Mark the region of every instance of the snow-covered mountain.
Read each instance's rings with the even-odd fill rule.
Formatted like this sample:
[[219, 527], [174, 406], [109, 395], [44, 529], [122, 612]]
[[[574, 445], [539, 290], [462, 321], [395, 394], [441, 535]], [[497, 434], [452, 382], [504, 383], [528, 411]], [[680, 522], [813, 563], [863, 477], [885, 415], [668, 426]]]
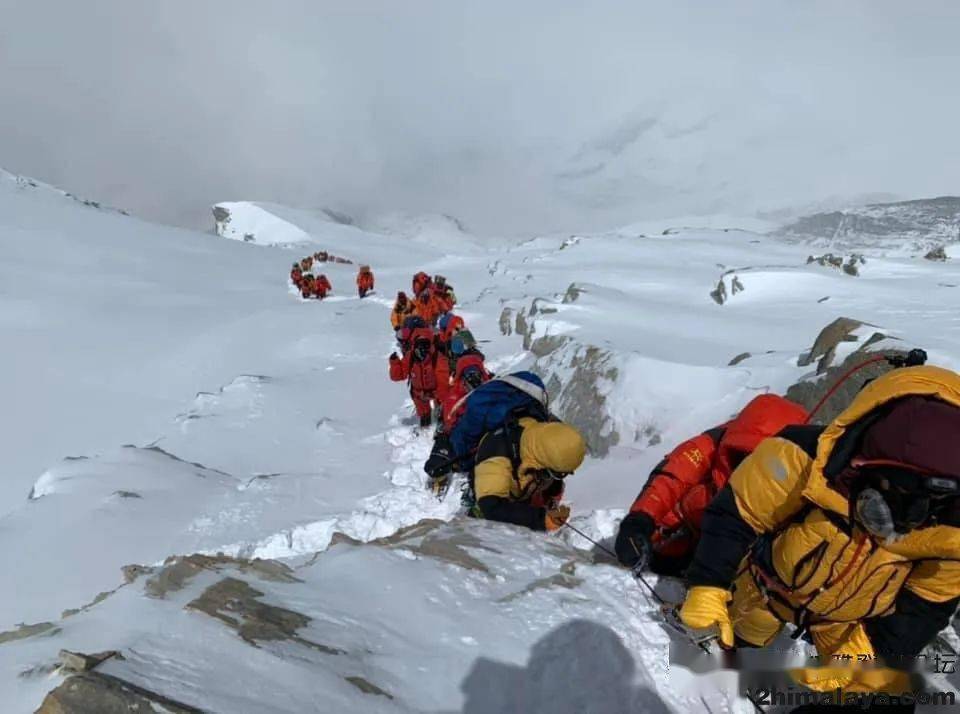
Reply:
[[[531, 366], [547, 378], [557, 409], [586, 433], [593, 455], [568, 484], [575, 525], [600, 541], [608, 539], [653, 465], [679, 440], [726, 419], [755, 394], [814, 379], [827, 352], [840, 362], [879, 331], [905, 346], [923, 346], [936, 364], [960, 368], [959, 266], [865, 248], [858, 275], [808, 261], [809, 245], [734, 228], [684, 229], [673, 220], [594, 235], [545, 235], [515, 245], [486, 248], [452, 221], [401, 218], [351, 224], [344, 217], [265, 204], [219, 204], [222, 237], [164, 228], [84, 205], [44, 186], [0, 180], [0, 320], [4, 434], [0, 566], [13, 580], [0, 597], [0, 698], [9, 712], [101, 711], [109, 701], [172, 712], [619, 712], [752, 711], [727, 671], [698, 678], [668, 662], [676, 634], [659, 623], [657, 602], [600, 551], [569, 531], [549, 536], [462, 517], [456, 487], [440, 502], [422, 487], [430, 436], [414, 427], [405, 386], [387, 380], [390, 300], [418, 268], [447, 275], [461, 300], [460, 310], [497, 372]], [[326, 265], [335, 292], [323, 302], [301, 300], [286, 280], [291, 260], [318, 248], [371, 264], [377, 276], [377, 295], [359, 301], [352, 286], [356, 265]], [[118, 654], [64, 683], [59, 651]], [[840, 317], [854, 318], [829, 347], [811, 348], [821, 328]], [[678, 597], [666, 580], [656, 585], [664, 598]]]
[[840, 246], [854, 249], [868, 247], [911, 252], [928, 251], [939, 246], [960, 241], [960, 197], [945, 196], [935, 198], [883, 203], [873, 203], [848, 209], [817, 213], [799, 218], [776, 231], [777, 235], [790, 239], [806, 240], [815, 245], [826, 247]]
[[261, 202], [221, 202], [213, 207], [215, 233], [222, 237], [262, 245], [291, 247], [308, 244], [316, 244], [337, 255], [358, 256], [360, 261], [387, 261], [399, 251], [409, 249], [426, 261], [437, 254], [460, 253], [477, 253], [482, 243], [455, 218], [445, 215], [420, 215], [397, 212], [375, 215], [359, 220], [330, 209], [308, 210]]

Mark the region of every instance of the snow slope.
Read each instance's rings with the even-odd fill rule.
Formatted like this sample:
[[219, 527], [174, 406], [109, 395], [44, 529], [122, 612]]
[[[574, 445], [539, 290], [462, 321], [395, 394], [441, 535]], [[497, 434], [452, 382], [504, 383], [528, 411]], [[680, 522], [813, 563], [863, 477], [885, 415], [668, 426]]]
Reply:
[[[954, 264], [868, 255], [859, 277], [807, 262], [805, 248], [746, 231], [650, 225], [595, 236], [541, 236], [508, 249], [461, 248], [455, 226], [437, 251], [407, 234], [370, 231], [275, 206], [266, 212], [284, 222], [262, 230], [254, 243], [157, 227], [78, 203], [49, 188], [0, 181], [0, 330], [3, 336], [4, 435], [0, 567], [16, 579], [0, 596], [0, 696], [7, 712], [31, 712], [63, 678], [53, 669], [59, 649], [120, 651], [102, 670], [178, 701], [212, 712], [506, 712], [749, 711], [729, 672], [693, 679], [666, 656], [672, 633], [656, 619], [657, 603], [588, 543], [567, 531], [552, 537], [461, 517], [456, 487], [440, 503], [423, 489], [422, 466], [431, 438], [414, 427], [404, 386], [387, 380], [390, 298], [420, 267], [450, 276], [466, 319], [497, 371], [532, 366], [554, 380], [556, 407], [589, 430], [594, 455], [568, 485], [575, 525], [608, 540], [651, 466], [678, 440], [726, 418], [760, 390], [781, 390], [813, 369], [796, 364], [823, 325], [844, 314], [927, 348], [936, 363], [958, 368], [960, 271]], [[300, 228], [316, 248], [372, 263], [380, 293], [361, 302], [351, 288], [355, 266], [327, 265], [335, 296], [322, 302], [300, 300], [285, 281], [290, 261], [304, 252], [288, 226]], [[730, 293], [722, 305], [709, 296], [721, 279]], [[732, 294], [734, 274], [744, 289]]]

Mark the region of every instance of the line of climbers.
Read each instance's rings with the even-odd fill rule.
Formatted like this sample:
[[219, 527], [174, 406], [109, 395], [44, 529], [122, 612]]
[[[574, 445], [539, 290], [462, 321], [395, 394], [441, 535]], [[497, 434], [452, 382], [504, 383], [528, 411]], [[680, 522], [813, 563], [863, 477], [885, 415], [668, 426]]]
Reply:
[[[815, 692], [901, 694], [917, 684], [908, 674], [923, 651], [949, 623], [960, 599], [960, 374], [920, 363], [907, 363], [866, 384], [848, 407], [829, 425], [813, 425], [803, 406], [769, 393], [752, 399], [736, 417], [678, 445], [653, 470], [620, 526], [615, 543], [617, 558], [630, 569], [684, 577], [689, 588], [679, 617], [689, 628], [717, 628], [722, 647], [767, 647], [787, 625], [816, 648], [823, 666], [790, 670], [794, 681]], [[550, 532], [568, 521], [570, 508], [562, 504], [565, 480], [583, 463], [587, 446], [576, 429], [552, 416], [543, 382], [529, 371], [493, 377], [478, 358], [478, 381], [459, 384], [466, 370], [458, 366], [450, 370], [455, 396], [442, 401], [442, 416], [425, 469], [432, 487], [440, 493], [454, 471], [468, 475], [464, 501], [470, 515]], [[391, 377], [404, 379], [418, 361], [465, 354], [450, 347], [449, 317], [438, 332], [420, 317], [413, 329], [404, 321], [398, 337], [409, 346], [402, 357], [391, 356]], [[429, 424], [430, 378], [410, 386], [423, 425]], [[393, 314], [403, 315], [410, 307], [401, 293]], [[453, 330], [453, 340], [464, 333], [461, 321]], [[855, 666], [869, 660], [874, 668]]]
[[565, 478], [579, 467], [586, 454], [586, 443], [578, 431], [550, 414], [546, 391], [540, 378], [528, 371], [496, 376], [488, 370], [474, 337], [461, 317], [451, 312], [456, 304], [456, 294], [443, 276], [417, 272], [412, 281], [413, 300], [400, 291], [390, 317], [401, 350], [390, 355], [390, 379], [407, 382], [421, 428], [437, 422], [432, 452], [425, 466], [431, 490], [444, 495], [454, 472], [467, 473], [467, 483], [462, 499], [470, 515], [550, 531], [560, 528], [570, 515], [569, 507], [561, 503]]
[[430, 277], [425, 273], [418, 273], [412, 280], [422, 298], [413, 303], [400, 291], [390, 317], [400, 351], [390, 354], [390, 378], [394, 381], [406, 381], [421, 427], [429, 426], [436, 417], [439, 424], [457, 412], [458, 403], [465, 394], [491, 377], [484, 364], [484, 356], [477, 348], [476, 341], [461, 317], [452, 312], [456, 302], [455, 295], [443, 276]]
[[[290, 280], [299, 291], [303, 299], [324, 299], [333, 288], [326, 274], [314, 275], [312, 271], [314, 264], [330, 262], [352, 264], [350, 260], [331, 255], [325, 251], [321, 251], [293, 263], [290, 273]], [[356, 278], [358, 296], [362, 299], [375, 290], [375, 284], [374, 275], [369, 265], [361, 265]]]

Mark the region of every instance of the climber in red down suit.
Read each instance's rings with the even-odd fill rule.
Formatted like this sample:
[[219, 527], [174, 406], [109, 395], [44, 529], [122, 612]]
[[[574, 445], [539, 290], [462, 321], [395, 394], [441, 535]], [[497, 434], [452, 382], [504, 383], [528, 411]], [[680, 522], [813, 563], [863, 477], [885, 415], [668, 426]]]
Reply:
[[621, 523], [616, 542], [616, 550], [619, 560], [629, 567], [640, 569], [648, 567], [657, 573], [670, 575], [682, 573], [691, 560], [698, 541], [703, 513], [716, 493], [725, 486], [735, 468], [765, 439], [776, 435], [786, 427], [805, 423], [808, 413], [799, 405], [773, 394], [763, 394], [750, 401], [736, 417], [678, 445], [652, 471], [645, 485]]
[[433, 329], [427, 327], [415, 329], [410, 336], [409, 347], [401, 358], [395, 352], [390, 355], [390, 378], [394, 381], [408, 381], [411, 396], [422, 427], [431, 425], [432, 416], [432, 402], [436, 399], [437, 389], [437, 366], [438, 354], [435, 346]]

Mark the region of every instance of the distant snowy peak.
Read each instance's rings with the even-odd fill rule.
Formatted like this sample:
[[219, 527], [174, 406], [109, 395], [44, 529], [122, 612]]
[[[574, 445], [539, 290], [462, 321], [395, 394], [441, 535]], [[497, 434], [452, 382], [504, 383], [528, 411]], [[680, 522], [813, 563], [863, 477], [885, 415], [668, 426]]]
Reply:
[[264, 246], [306, 248], [304, 254], [320, 249], [352, 261], [382, 267], [405, 263], [412, 260], [424, 265], [451, 253], [478, 253], [483, 249], [479, 241], [461, 231], [460, 223], [449, 217], [419, 216], [407, 214], [390, 214], [373, 219], [360, 221], [328, 209], [298, 209], [278, 204], [255, 202], [222, 202], [213, 206], [216, 234], [229, 239]]
[[774, 234], [788, 238], [811, 241], [816, 244], [927, 250], [935, 246], [960, 240], [960, 197], [945, 196], [934, 198], [887, 203], [876, 203], [840, 211], [817, 213], [797, 219], [777, 230]]
[[[272, 205], [249, 202], [224, 202], [212, 206], [216, 234], [221, 237], [264, 245], [287, 245], [311, 242], [311, 235], [302, 227], [281, 217]], [[311, 218], [315, 221], [325, 221], [348, 226], [352, 221], [335, 213], [322, 210], [312, 213]]]
[[375, 215], [358, 220], [329, 209], [299, 209], [277, 204], [257, 202], [221, 202], [212, 207], [216, 234], [225, 238], [261, 245], [278, 246], [312, 245], [363, 262], [383, 262], [388, 253], [401, 257], [409, 251], [418, 249], [428, 256], [439, 257], [450, 252], [473, 253], [482, 250], [482, 243], [467, 232], [460, 220], [443, 214], [415, 214], [399, 212]]
[[13, 173], [0, 168], [0, 191], [7, 193], [24, 193], [29, 192], [37, 195], [59, 199], [65, 199], [98, 210], [125, 215], [129, 215], [126, 211], [103, 205], [97, 201], [82, 198], [51, 185], [32, 178]]

